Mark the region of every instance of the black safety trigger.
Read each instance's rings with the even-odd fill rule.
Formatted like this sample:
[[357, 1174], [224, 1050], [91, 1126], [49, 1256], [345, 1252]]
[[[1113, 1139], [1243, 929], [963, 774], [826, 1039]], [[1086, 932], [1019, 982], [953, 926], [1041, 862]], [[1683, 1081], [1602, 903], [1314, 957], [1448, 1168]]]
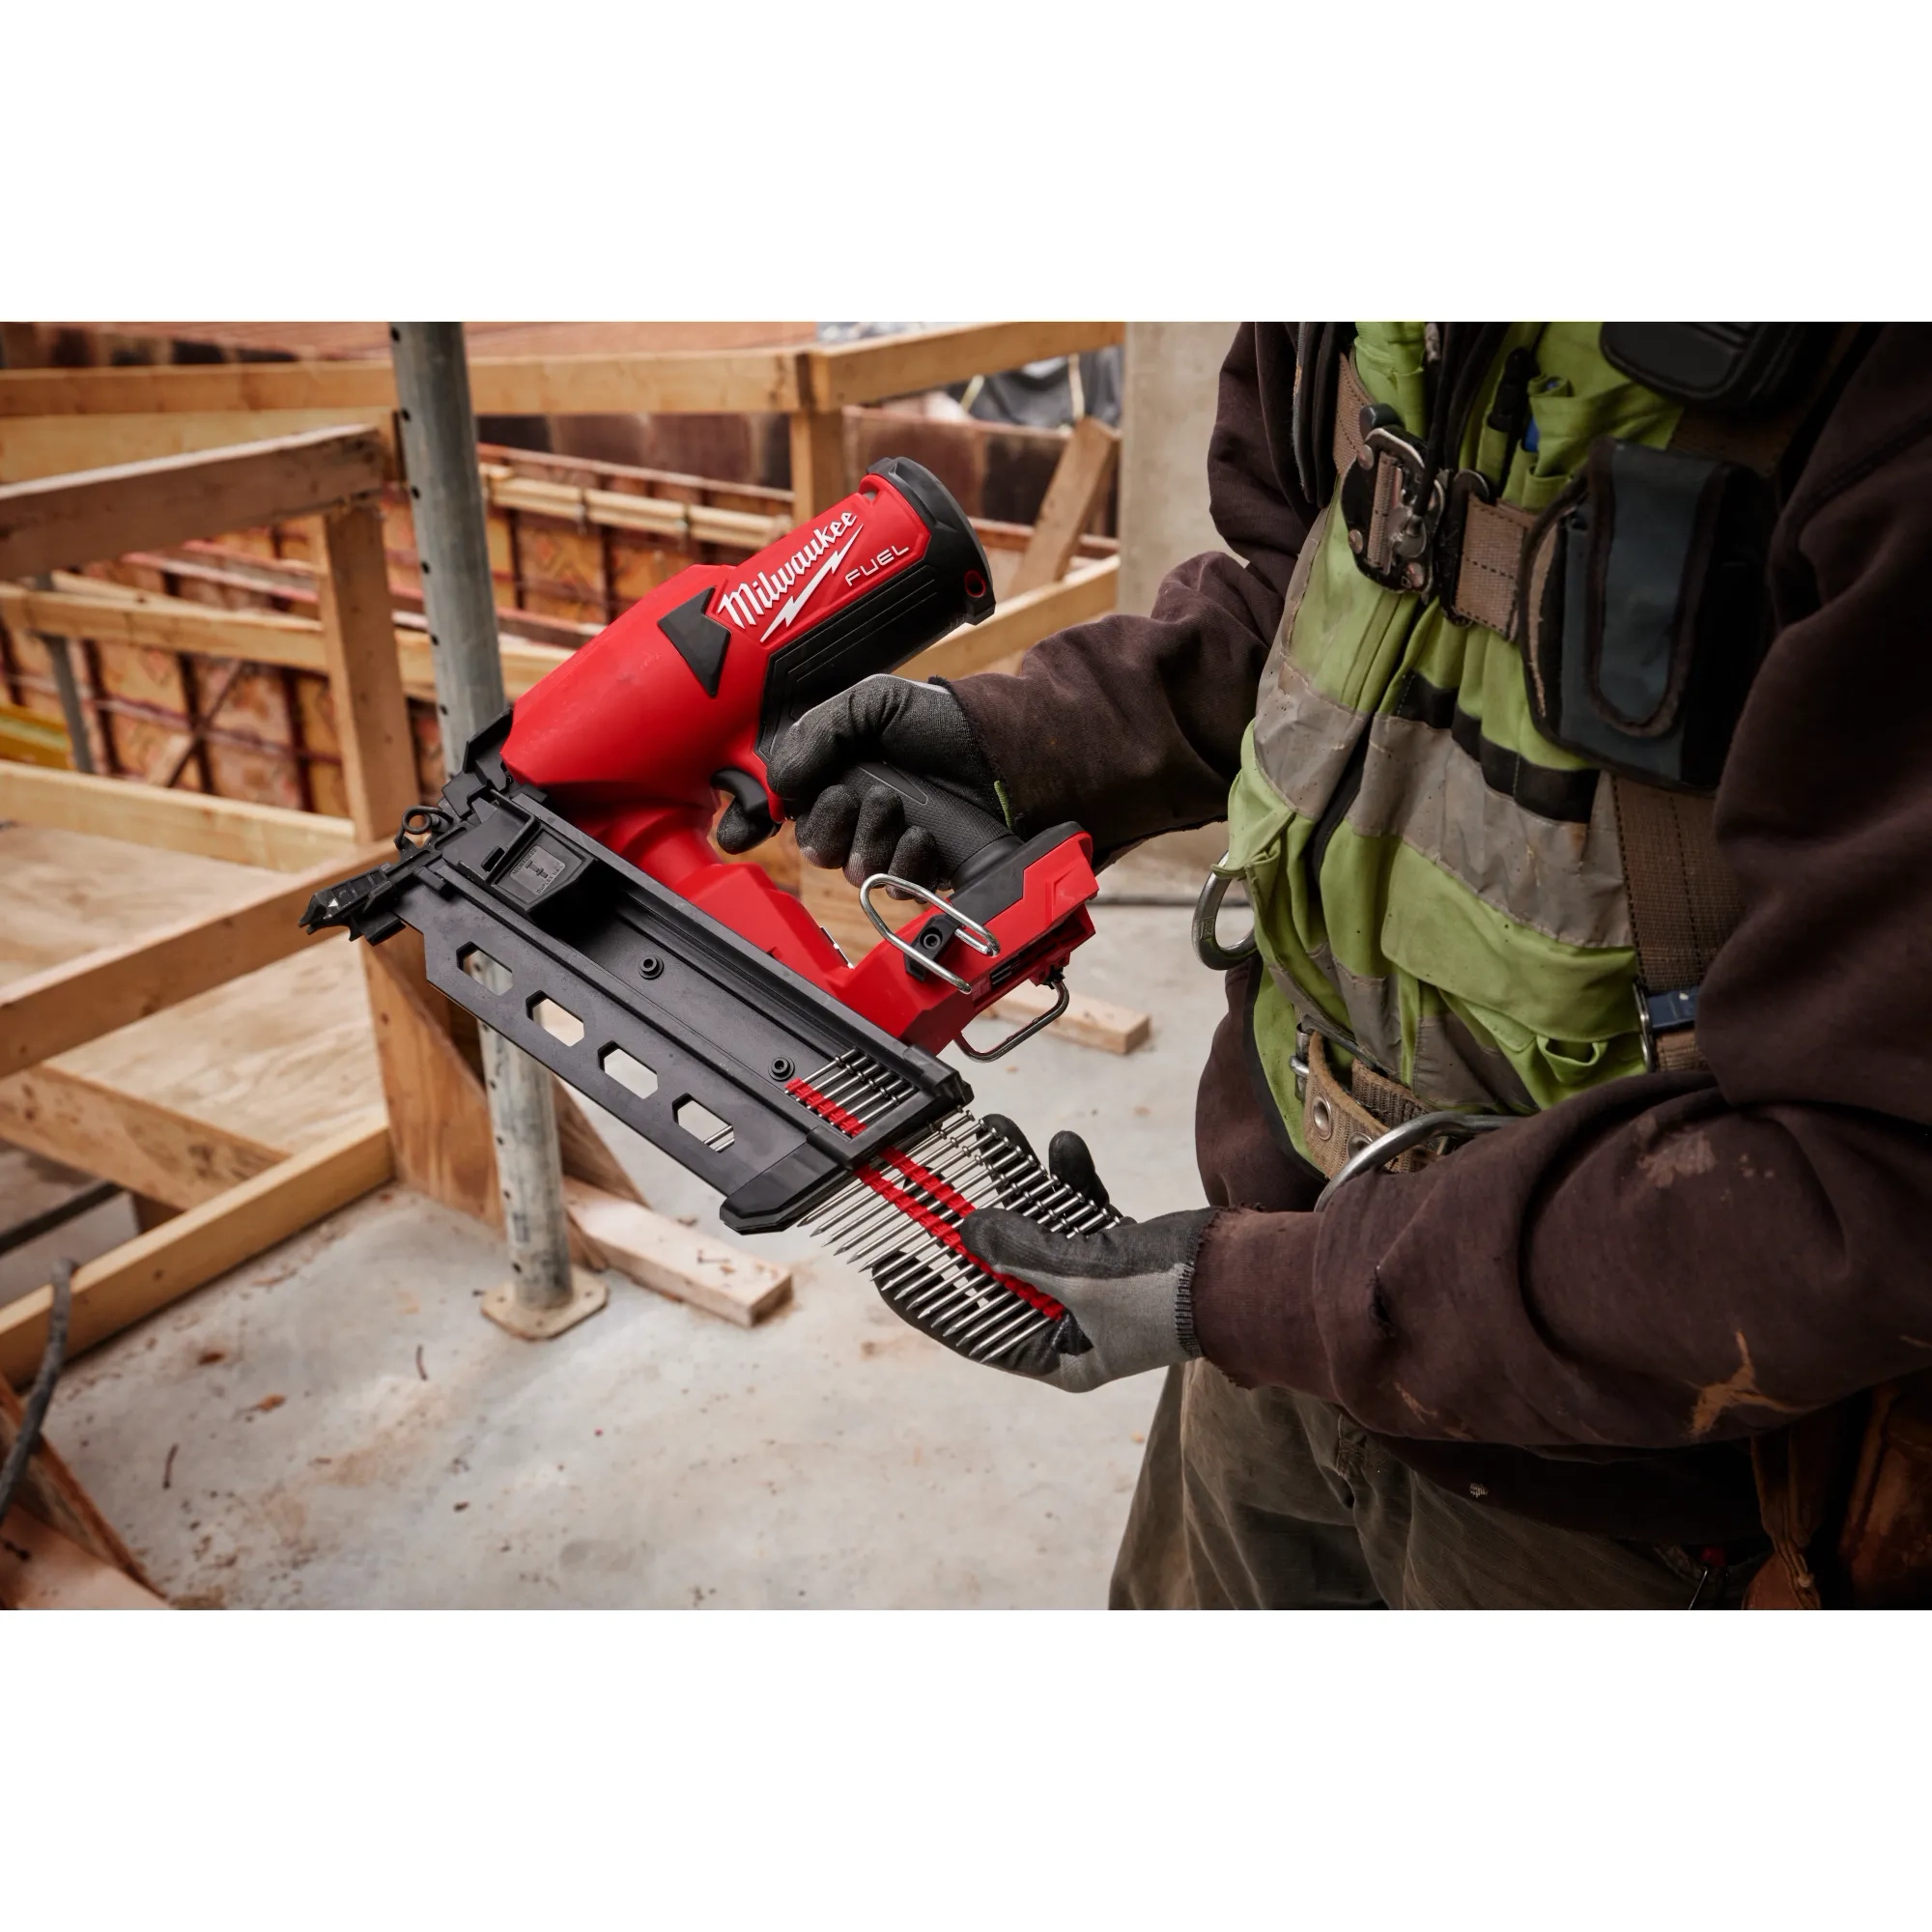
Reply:
[[727, 794], [761, 838], [769, 837], [778, 830], [764, 786], [755, 777], [740, 768], [726, 766], [713, 773], [709, 781], [714, 788]]

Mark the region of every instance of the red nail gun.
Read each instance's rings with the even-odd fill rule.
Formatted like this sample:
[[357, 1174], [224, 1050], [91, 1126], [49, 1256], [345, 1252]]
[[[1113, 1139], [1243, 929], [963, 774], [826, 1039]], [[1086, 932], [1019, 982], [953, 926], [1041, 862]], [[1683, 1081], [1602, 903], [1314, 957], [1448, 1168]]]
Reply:
[[[917, 463], [887, 458], [844, 500], [738, 566], [692, 565], [634, 606], [474, 739], [438, 805], [406, 813], [395, 862], [315, 894], [303, 921], [380, 943], [407, 924], [422, 933], [431, 981], [721, 1192], [727, 1226], [757, 1233], [807, 1222], [874, 1275], [883, 1293], [980, 1360], [993, 1361], [1066, 1317], [1059, 1305], [1024, 1283], [993, 1274], [963, 1251], [958, 1227], [980, 1206], [1012, 1207], [1071, 1235], [1114, 1220], [966, 1111], [971, 1089], [938, 1055], [977, 1014], [1025, 980], [1058, 987], [1070, 952], [1093, 933], [1091, 840], [1071, 822], [1024, 841], [963, 797], [883, 765], [859, 768], [901, 795], [907, 820], [930, 831], [956, 884], [950, 901], [912, 887], [923, 905], [895, 932], [863, 894], [885, 940], [856, 964], [755, 865], [720, 863], [708, 838], [719, 790], [775, 827], [784, 809], [766, 779], [764, 754], [806, 709], [865, 676], [889, 670], [994, 604], [984, 551], [951, 493]], [[1045, 1020], [976, 1058], [996, 1058]]]

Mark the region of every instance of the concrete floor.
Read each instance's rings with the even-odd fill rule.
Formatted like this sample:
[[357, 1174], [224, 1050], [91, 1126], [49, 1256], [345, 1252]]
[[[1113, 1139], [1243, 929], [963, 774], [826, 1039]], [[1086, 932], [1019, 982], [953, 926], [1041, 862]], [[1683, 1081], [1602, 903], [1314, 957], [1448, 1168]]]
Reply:
[[[503, 1273], [499, 1248], [476, 1226], [398, 1188], [384, 1189], [72, 1364], [57, 1394], [48, 1433], [176, 1602], [239, 1606], [1094, 1606], [1101, 1604], [1158, 1384], [1152, 1376], [1075, 1398], [962, 1363], [896, 1321], [864, 1280], [790, 1234], [751, 1243], [794, 1264], [795, 1305], [757, 1330], [743, 1331], [614, 1278], [608, 1311], [549, 1345], [515, 1342], [481, 1318], [475, 1303]], [[980, 1111], [1009, 1112], [1041, 1146], [1062, 1125], [1087, 1133], [1117, 1201], [1140, 1215], [1197, 1204], [1191, 1123], [1193, 1081], [1222, 1005], [1219, 981], [1193, 962], [1182, 909], [1107, 908], [1072, 977], [1081, 990], [1154, 1013], [1152, 1043], [1124, 1060], [1043, 1037], [1000, 1065], [968, 1068]], [[601, 1123], [655, 1207], [715, 1228], [709, 1192], [607, 1117]], [[1152, 868], [1108, 881], [1118, 891], [1168, 885]]]

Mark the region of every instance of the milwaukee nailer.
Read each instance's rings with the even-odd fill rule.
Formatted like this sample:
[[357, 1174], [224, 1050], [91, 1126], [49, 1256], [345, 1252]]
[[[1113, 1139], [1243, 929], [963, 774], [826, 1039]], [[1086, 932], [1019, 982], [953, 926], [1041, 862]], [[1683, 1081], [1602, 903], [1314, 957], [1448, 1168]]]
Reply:
[[[1025, 980], [1064, 987], [1065, 963], [1091, 932], [1092, 844], [1070, 822], [1024, 841], [965, 799], [882, 765], [858, 770], [902, 794], [907, 823], [930, 832], [956, 885], [950, 900], [885, 874], [867, 880], [861, 899], [886, 942], [852, 965], [802, 906], [754, 865], [721, 863], [708, 838], [720, 790], [775, 826], [784, 812], [763, 762], [779, 734], [813, 704], [867, 675], [892, 669], [963, 622], [993, 611], [987, 559], [965, 515], [938, 480], [916, 463], [886, 459], [840, 503], [738, 566], [692, 565], [625, 612], [473, 741], [438, 805], [407, 813], [393, 863], [315, 895], [303, 921], [379, 943], [408, 924], [422, 934], [431, 981], [722, 1193], [724, 1223], [747, 1233], [809, 1224], [872, 1275], [887, 1297], [978, 1360], [996, 1361], [1067, 1317], [1057, 1302], [968, 1256], [956, 1231], [975, 1208], [999, 1205], [1072, 1235], [1115, 1220], [967, 1112], [971, 1089], [938, 1055], [984, 1009]], [[895, 931], [872, 900], [892, 886], [922, 902]], [[1054, 1017], [1052, 1012], [984, 1054], [995, 1058]]]

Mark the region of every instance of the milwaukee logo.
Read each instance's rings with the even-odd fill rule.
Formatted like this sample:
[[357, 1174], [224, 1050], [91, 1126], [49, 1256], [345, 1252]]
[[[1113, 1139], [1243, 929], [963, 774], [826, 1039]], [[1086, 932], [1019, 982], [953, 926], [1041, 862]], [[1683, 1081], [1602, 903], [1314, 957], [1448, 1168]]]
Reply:
[[815, 591], [846, 555], [857, 536], [857, 512], [848, 510], [823, 526], [814, 526], [807, 542], [775, 569], [764, 570], [720, 596], [718, 608], [737, 629], [748, 630], [767, 611], [777, 611], [760, 640], [768, 640], [778, 630], [792, 623]]

